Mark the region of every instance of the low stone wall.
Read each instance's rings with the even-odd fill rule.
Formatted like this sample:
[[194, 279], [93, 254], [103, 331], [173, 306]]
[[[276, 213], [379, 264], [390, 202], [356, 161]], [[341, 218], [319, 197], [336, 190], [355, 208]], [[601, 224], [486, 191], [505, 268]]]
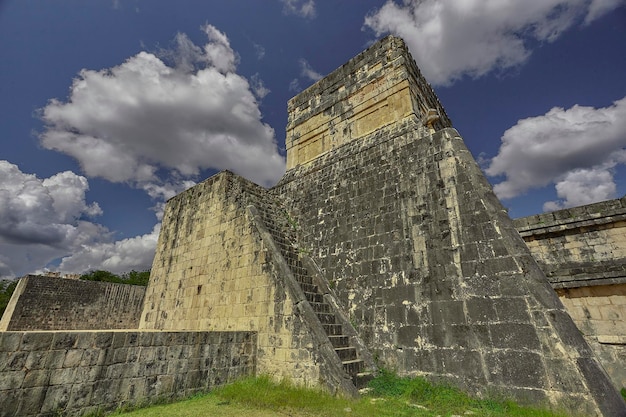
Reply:
[[590, 344], [599, 360], [609, 375], [615, 387], [619, 389], [626, 387], [626, 284], [617, 284], [613, 285], [602, 285], [577, 288], [557, 289], [561, 300], [577, 326], [581, 331]]
[[620, 389], [626, 386], [626, 197], [517, 219], [513, 223], [543, 270], [575, 323], [585, 337], [612, 380], [615, 387]]
[[578, 288], [586, 286], [621, 284], [626, 283], [626, 197], [623, 198], [516, 219], [514, 225], [554, 288]]
[[29, 275], [20, 279], [0, 323], [0, 331], [82, 330], [137, 329], [139, 324], [146, 287], [140, 286], [33, 275]]
[[0, 332], [0, 417], [10, 416], [79, 415], [114, 409], [120, 406], [152, 402], [161, 398], [180, 398], [230, 382], [240, 377], [254, 374], [256, 359], [256, 332], [156, 332], [122, 331], [76, 332]]

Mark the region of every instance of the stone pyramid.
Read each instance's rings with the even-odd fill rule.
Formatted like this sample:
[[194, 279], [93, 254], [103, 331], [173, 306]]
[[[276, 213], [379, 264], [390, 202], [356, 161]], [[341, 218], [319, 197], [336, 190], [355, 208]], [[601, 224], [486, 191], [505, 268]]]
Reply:
[[258, 332], [257, 373], [291, 378], [294, 382], [352, 394], [381, 366], [405, 375], [420, 375], [454, 384], [476, 394], [502, 394], [526, 403], [544, 403], [586, 415], [626, 416], [626, 407], [529, 252], [428, 83], [424, 80], [401, 38], [384, 38], [291, 100], [287, 130], [287, 174], [269, 191], [225, 171], [168, 201], [139, 329], [196, 330], [250, 330]]

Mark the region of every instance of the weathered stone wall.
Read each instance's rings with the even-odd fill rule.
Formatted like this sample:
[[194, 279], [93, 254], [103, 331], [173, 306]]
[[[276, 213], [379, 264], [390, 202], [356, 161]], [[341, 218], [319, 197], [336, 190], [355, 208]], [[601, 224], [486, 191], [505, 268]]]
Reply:
[[555, 288], [576, 288], [582, 286], [620, 284], [626, 282], [626, 198], [613, 200], [516, 219], [514, 224], [540, 266], [545, 271], [546, 275]]
[[338, 382], [329, 378], [318, 350], [319, 342], [314, 339], [314, 334], [303, 320], [269, 251], [254, 227], [248, 211], [246, 186], [260, 193], [267, 191], [229, 172], [223, 172], [169, 200], [166, 207], [150, 281], [146, 294], [144, 311], [140, 325], [141, 329], [227, 331], [253, 331], [258, 333], [258, 351], [257, 368], [259, 373], [272, 375], [278, 378], [287, 377], [295, 383], [307, 386], [318, 386], [322, 381], [330, 387]]
[[574, 288], [556, 289], [568, 312], [593, 349], [596, 355], [611, 378], [615, 387], [619, 389], [626, 387], [626, 323], [624, 319], [626, 315], [626, 284], [616, 284], [612, 285], [603, 285]]
[[537, 261], [555, 288], [567, 310], [593, 349], [618, 389], [626, 386], [626, 198], [622, 198], [528, 217], [515, 220], [515, 225]]
[[146, 332], [128, 331], [66, 332], [54, 331], [50, 332], [0, 332], [0, 417], [56, 415], [81, 415], [115, 409], [120, 406], [147, 403], [160, 399], [181, 398], [232, 381], [243, 376], [254, 375], [256, 342], [256, 334], [247, 332]]
[[20, 279], [8, 306], [0, 322], [0, 331], [41, 330], [85, 330], [108, 329], [137, 329], [141, 315], [145, 287], [119, 284], [53, 277], [30, 275]]
[[540, 270], [457, 132], [447, 128], [430, 135], [419, 120], [408, 118], [357, 141], [353, 141], [308, 163], [289, 171], [273, 191], [285, 198], [301, 228], [302, 245], [316, 260], [352, 318], [365, 342], [384, 365], [409, 374], [421, 374], [455, 383], [474, 392], [498, 391], [532, 403], [545, 401], [589, 414], [619, 415], [624, 406], [596, 359]]
[[405, 44], [401, 39], [390, 36], [373, 45], [327, 76], [290, 100], [288, 104], [289, 117], [286, 135], [287, 159], [287, 169], [303, 164], [347, 142], [357, 139], [411, 115], [425, 119], [431, 109], [439, 116], [431, 121], [435, 128], [451, 127], [451, 123], [429, 84], [421, 75]]

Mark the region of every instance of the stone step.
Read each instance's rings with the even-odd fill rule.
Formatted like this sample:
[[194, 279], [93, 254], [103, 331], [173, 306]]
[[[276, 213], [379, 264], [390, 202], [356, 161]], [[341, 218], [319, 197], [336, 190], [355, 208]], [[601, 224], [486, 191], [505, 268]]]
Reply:
[[342, 326], [339, 324], [322, 324], [322, 326], [328, 336], [335, 335], [342, 335]]
[[355, 348], [350, 346], [347, 347], [341, 347], [335, 348], [335, 351], [341, 360], [343, 364], [343, 362], [355, 360], [357, 359], [357, 353]]
[[323, 303], [310, 302], [310, 304], [313, 309], [316, 313], [330, 313], [331, 311], [330, 305], [328, 303], [322, 302]]
[[367, 372], [360, 372], [355, 375], [353, 375], [353, 382], [355, 386], [358, 390], [365, 388], [367, 388], [370, 381], [375, 377], [373, 373], [369, 372], [365, 371]]
[[316, 313], [317, 316], [319, 320], [322, 324], [334, 324], [336, 323], [336, 319], [334, 314], [332, 313]]
[[294, 249], [293, 253], [288, 255], [285, 260], [286, 260], [288, 264], [291, 269], [295, 268], [304, 269], [302, 261], [298, 259], [298, 257]]
[[[309, 284], [302, 282], [301, 282], [298, 280], [303, 291], [305, 292], [318, 293], [318, 287], [317, 285]], [[295, 273], [295, 275], [302, 276], [304, 276], [304, 274], [301, 274]]]
[[363, 372], [364, 368], [364, 364], [363, 360], [359, 359], [354, 359], [352, 360], [342, 361], [342, 363], [343, 367], [347, 374], [352, 376], [354, 380], [354, 378], [358, 374]]
[[294, 277], [295, 275], [297, 281], [302, 284], [307, 284], [311, 285], [313, 284], [313, 280], [311, 276], [307, 273], [305, 274], [294, 274]]
[[323, 302], [323, 298], [322, 294], [309, 292], [304, 292], [306, 299], [310, 302], [321, 303]]
[[342, 335], [332, 335], [328, 336], [329, 339], [334, 348], [348, 347], [350, 346], [349, 337], [345, 335], [341, 334]]

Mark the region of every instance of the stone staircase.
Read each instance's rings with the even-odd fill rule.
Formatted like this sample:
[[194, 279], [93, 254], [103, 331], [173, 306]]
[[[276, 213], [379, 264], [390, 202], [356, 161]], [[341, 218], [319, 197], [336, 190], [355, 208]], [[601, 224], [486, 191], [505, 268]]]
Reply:
[[349, 336], [344, 334], [343, 327], [339, 322], [330, 304], [324, 300], [324, 296], [301, 261], [302, 252], [297, 243], [296, 224], [289, 216], [287, 212], [274, 197], [265, 191], [247, 187], [248, 203], [255, 206], [265, 226], [269, 232], [296, 280], [304, 293], [307, 300], [318, 318], [343, 366], [344, 371], [351, 377], [352, 381], [357, 389], [365, 388], [367, 384], [373, 377], [372, 373], [365, 370], [365, 362], [359, 358], [355, 347], [351, 345]]

